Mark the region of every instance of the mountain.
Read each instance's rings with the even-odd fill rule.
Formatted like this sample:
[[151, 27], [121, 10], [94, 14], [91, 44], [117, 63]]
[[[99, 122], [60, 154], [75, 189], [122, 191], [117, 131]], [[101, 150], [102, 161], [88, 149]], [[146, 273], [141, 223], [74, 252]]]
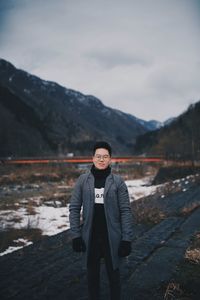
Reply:
[[167, 157], [187, 159], [200, 159], [200, 101], [199, 101], [189, 106], [187, 110], [182, 114], [176, 118], [168, 120], [164, 126], [157, 130], [150, 132], [145, 133], [145, 134], [138, 137], [136, 141], [135, 148], [136, 153], [145, 154], [162, 155], [166, 155]]
[[146, 121], [141, 119], [138, 119], [136, 118], [139, 123], [143, 126], [149, 131], [151, 131], [161, 128], [163, 125], [163, 123], [155, 120]]
[[91, 145], [97, 140], [103, 139], [109, 141], [113, 147], [115, 155], [121, 154], [128, 155], [133, 153], [133, 149], [137, 136], [143, 134], [149, 130], [149, 124], [142, 121], [131, 115], [115, 109], [105, 106], [100, 100], [93, 96], [89, 95], [85, 95], [77, 91], [63, 87], [54, 82], [43, 80], [22, 70], [16, 68], [10, 63], [0, 58], [0, 141], [1, 145], [0, 150], [0, 156], [33, 156], [54, 155], [61, 154], [65, 155], [72, 152], [76, 155], [90, 155]]
[[174, 118], [170, 118], [163, 122], [158, 121], [154, 120], [147, 121], [140, 119], [138, 119], [136, 118], [139, 123], [143, 126], [149, 131], [153, 131], [159, 129], [164, 126], [167, 125], [168, 125], [176, 119]]
[[174, 120], [175, 122], [175, 119], [177, 118], [174, 117], [170, 118], [163, 122], [162, 126], [166, 126], [170, 125]]

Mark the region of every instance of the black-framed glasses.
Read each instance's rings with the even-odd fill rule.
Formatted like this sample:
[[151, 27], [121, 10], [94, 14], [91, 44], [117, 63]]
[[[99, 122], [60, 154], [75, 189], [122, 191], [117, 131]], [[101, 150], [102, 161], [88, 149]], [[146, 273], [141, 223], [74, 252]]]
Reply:
[[95, 158], [96, 159], [100, 161], [100, 160], [104, 160], [104, 161], [109, 159], [111, 157], [108, 155], [103, 155], [97, 154], [94, 156]]

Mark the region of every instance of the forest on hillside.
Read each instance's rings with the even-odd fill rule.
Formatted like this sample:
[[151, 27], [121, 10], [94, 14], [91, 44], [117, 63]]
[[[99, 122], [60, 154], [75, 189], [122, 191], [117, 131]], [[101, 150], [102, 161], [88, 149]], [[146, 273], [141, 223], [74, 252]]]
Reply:
[[145, 134], [138, 137], [136, 143], [135, 148], [135, 152], [139, 154], [143, 154], [160, 155], [164, 156], [168, 159], [174, 159], [186, 161], [190, 160], [194, 162], [200, 159], [200, 101], [196, 103], [191, 105], [190, 105], [186, 112], [181, 115], [168, 125], [158, 130], [149, 132]]

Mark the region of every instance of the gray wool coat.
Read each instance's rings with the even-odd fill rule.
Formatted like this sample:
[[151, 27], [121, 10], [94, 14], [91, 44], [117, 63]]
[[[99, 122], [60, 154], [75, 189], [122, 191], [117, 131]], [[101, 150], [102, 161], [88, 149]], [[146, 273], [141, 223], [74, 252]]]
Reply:
[[[111, 173], [106, 179], [104, 193], [104, 203], [105, 213], [108, 231], [108, 235], [113, 267], [115, 269], [119, 267], [119, 261], [118, 250], [120, 241], [131, 241], [133, 236], [133, 217], [130, 206], [129, 196], [126, 184], [120, 176]], [[94, 208], [94, 201], [95, 197], [94, 190], [94, 178], [93, 173], [89, 172], [79, 176], [72, 194], [70, 202], [69, 211], [70, 229], [72, 238], [82, 237], [86, 246], [86, 251], [83, 256], [84, 262], [84, 267], [87, 267], [88, 255], [89, 250]]]

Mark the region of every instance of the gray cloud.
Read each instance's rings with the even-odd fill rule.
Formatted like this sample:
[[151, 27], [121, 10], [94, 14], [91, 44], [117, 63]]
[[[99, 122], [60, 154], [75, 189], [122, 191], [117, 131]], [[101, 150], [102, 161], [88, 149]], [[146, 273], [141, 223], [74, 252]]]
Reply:
[[117, 52], [114, 50], [112, 51], [98, 52], [98, 51], [90, 53], [89, 53], [85, 56], [92, 60], [93, 60], [97, 63], [103, 67], [110, 69], [118, 66], [127, 65], [127, 66], [136, 65], [145, 66], [150, 64], [150, 60], [147, 58], [139, 54], [138, 55], [133, 53]]
[[168, 0], [143, 0], [139, 1], [131, 0], [122, 1], [118, 0], [103, 1], [93, 0], [58, 0], [0, 0], [0, 56], [12, 62], [17, 66], [45, 79], [54, 81], [87, 94], [92, 94], [101, 99], [105, 105], [111, 106], [145, 119], [153, 119], [163, 120], [181, 113], [193, 101], [197, 101], [200, 97], [200, 72], [199, 64], [200, 42], [200, 8], [198, 0]]

